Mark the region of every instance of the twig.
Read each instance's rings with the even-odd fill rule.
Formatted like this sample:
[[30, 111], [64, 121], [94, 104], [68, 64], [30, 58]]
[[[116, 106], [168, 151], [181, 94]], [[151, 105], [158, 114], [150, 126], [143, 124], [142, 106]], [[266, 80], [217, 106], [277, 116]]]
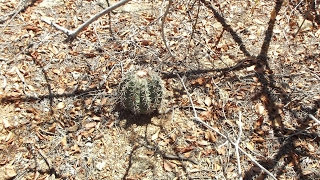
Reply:
[[239, 112], [239, 119], [238, 126], [239, 130], [238, 134], [238, 138], [235, 144], [236, 156], [237, 157], [238, 171], [239, 180], [242, 180], [242, 174], [240, 162], [239, 149], [239, 144], [241, 139], [242, 129], [242, 123], [241, 119], [242, 115], [240, 110]]
[[308, 114], [309, 118], [313, 119], [317, 124], [320, 124], [320, 121], [313, 116], [312, 114]]
[[[11, 16], [12, 16], [10, 19], [3, 28], [2, 27], [1, 33], [4, 32], [5, 28], [8, 27], [8, 26], [16, 16], [28, 6], [30, 5], [26, 5], [27, 1], [25, 0], [20, 0], [19, 4], [16, 6], [20, 8], [17, 8], [16, 12], [13, 12], [7, 15], [8, 17]], [[2, 20], [4, 21], [8, 20], [6, 19]]]
[[[184, 83], [182, 78], [181, 78], [179, 74], [177, 74], [186, 92], [190, 102], [193, 108], [194, 116], [194, 120], [202, 124], [209, 129], [215, 132], [224, 138], [228, 141], [233, 145], [236, 147], [237, 147], [236, 143], [235, 143], [228, 138], [228, 137], [221, 133], [216, 129], [212, 127], [200, 119], [197, 115], [196, 108], [195, 110], [194, 105], [191, 96], [186, 87]], [[245, 152], [242, 148], [238, 147], [239, 150], [244, 154], [255, 164], [259, 167], [266, 173], [271, 177], [276, 180], [276, 177], [274, 176], [266, 169], [255, 160], [252, 156]]]
[[179, 155], [172, 155], [164, 154], [161, 152], [157, 152], [165, 159], [174, 160], [187, 161], [192, 162], [194, 164], [198, 164], [198, 163], [188, 158], [183, 157], [178, 154]]
[[[300, 130], [297, 132], [288, 136], [289, 137], [286, 137], [285, 141], [286, 141], [290, 138], [297, 135], [302, 134], [307, 130], [308, 130], [312, 127], [309, 127], [305, 128], [301, 130]], [[308, 117], [315, 121], [317, 123], [314, 125], [320, 125], [320, 121], [311, 114], [308, 114]]]
[[[198, 8], [196, 14], [196, 18], [192, 28], [192, 32], [189, 40], [189, 47], [191, 43], [191, 41], [193, 38], [193, 36], [195, 32], [197, 23], [199, 18], [200, 6], [200, 1], [199, 0], [196, 1], [199, 1], [198, 4]], [[190, 17], [191, 20], [191, 15], [189, 15]]]
[[92, 17], [77, 28], [74, 30], [69, 30], [53, 22], [50, 22], [50, 21], [43, 18], [41, 18], [42, 21], [54, 27], [58, 30], [59, 30], [68, 35], [68, 38], [66, 39], [67, 43], [69, 40], [70, 42], [74, 40], [80, 32], [88, 26], [93, 22], [102, 16], [123, 5], [130, 1], [131, 0], [123, 0], [119, 2], [108, 8], [103, 10], [97, 14]]
[[[110, 33], [113, 38], [115, 38], [113, 33], [111, 23], [112, 23], [111, 20], [111, 14], [112, 13], [108, 12], [108, 16], [109, 26], [108, 28]], [[106, 0], [106, 3], [98, 2], [98, 5], [102, 7], [104, 9], [109, 8], [107, 7], [111, 7], [110, 6], [109, 0]]]
[[25, 95], [27, 95], [26, 90], [26, 84], [24, 76], [20, 73], [20, 70], [16, 67], [15, 66], [15, 71], [22, 82], [23, 84], [23, 91]]
[[3, 75], [2, 74], [2, 73], [0, 73], [3, 79], [3, 83], [2, 87], [3, 91], [6, 87], [7, 83], [6, 77]]
[[43, 152], [42, 150], [38, 150], [39, 153], [46, 163], [50, 171], [51, 169], [52, 171], [52, 167], [51, 163], [47, 157]]
[[172, 4], [172, 0], [169, 0], [169, 3], [164, 14], [163, 14], [161, 26], [161, 35], [163, 40], [166, 47], [166, 48], [170, 54], [171, 57], [175, 57], [174, 56], [171, 51], [165, 37], [164, 32], [164, 23], [167, 15], [169, 11], [170, 7]]
[[107, 79], [114, 69], [116, 65], [117, 67], [118, 64], [115, 64], [115, 65], [113, 65], [111, 69], [108, 73], [108, 74], [104, 76], [102, 81], [99, 83], [99, 88], [98, 86], [99, 89], [106, 83]]

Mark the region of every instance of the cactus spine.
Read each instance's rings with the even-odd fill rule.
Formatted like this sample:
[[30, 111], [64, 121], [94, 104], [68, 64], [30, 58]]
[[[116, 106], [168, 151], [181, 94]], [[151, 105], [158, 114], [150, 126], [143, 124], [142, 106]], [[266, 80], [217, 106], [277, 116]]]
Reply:
[[122, 105], [126, 108], [130, 110], [135, 114], [148, 114], [152, 112], [157, 109], [160, 105], [163, 97], [163, 84], [161, 78], [154, 72], [148, 69], [139, 70], [130, 72], [126, 74], [125, 78], [123, 80], [119, 85], [119, 90], [120, 98]]

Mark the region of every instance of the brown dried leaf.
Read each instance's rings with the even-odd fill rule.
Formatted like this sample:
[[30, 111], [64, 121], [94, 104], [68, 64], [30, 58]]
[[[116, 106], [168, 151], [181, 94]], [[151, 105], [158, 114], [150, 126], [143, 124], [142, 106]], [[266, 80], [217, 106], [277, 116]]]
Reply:
[[74, 144], [70, 149], [74, 152], [72, 153], [77, 153], [81, 152], [81, 150], [77, 144]]
[[13, 141], [14, 137], [14, 134], [10, 131], [8, 135], [6, 136], [5, 141], [9, 143]]
[[257, 143], [261, 143], [265, 142], [265, 139], [259, 136], [260, 137], [256, 137], [252, 138], [252, 141]]
[[262, 125], [264, 119], [261, 115], [256, 121], [254, 125], [255, 130], [256, 129], [260, 129]]
[[50, 132], [54, 133], [56, 129], [56, 123], [54, 123], [48, 128], [48, 132]]
[[217, 149], [218, 154], [223, 155], [225, 155], [226, 152], [225, 147], [221, 147]]
[[56, 74], [60, 74], [61, 72], [61, 71], [57, 69], [53, 69], [52, 72]]
[[215, 134], [211, 131], [207, 131], [205, 134], [205, 138], [211, 142], [213, 143], [216, 142], [217, 138], [216, 140]]
[[63, 147], [67, 146], [67, 136], [64, 136], [61, 140], [60, 142]]
[[23, 28], [26, 29], [28, 31], [32, 31], [37, 32], [42, 30], [36, 26], [32, 25], [27, 25]]
[[85, 129], [88, 130], [95, 127], [97, 124], [97, 123], [93, 121], [94, 122], [90, 122], [86, 124], [85, 125]]
[[246, 145], [249, 150], [253, 151], [254, 149], [254, 143], [250, 142], [247, 142]]
[[255, 110], [258, 115], [261, 115], [265, 113], [265, 109], [263, 105], [260, 103], [259, 103], [255, 105]]
[[209, 109], [208, 111], [204, 111], [200, 113], [199, 117], [205, 121], [211, 119], [212, 117], [212, 113]]
[[[11, 179], [16, 176], [17, 176], [17, 174], [13, 165], [9, 164], [5, 166], [4, 169], [4, 179]], [[2, 171], [1, 173], [3, 173]]]
[[97, 116], [95, 116], [91, 118], [93, 119], [91, 120], [97, 121], [101, 121], [101, 117]]
[[84, 102], [86, 106], [88, 106], [92, 104], [92, 99], [90, 98], [91, 99], [86, 99]]
[[202, 146], [206, 146], [210, 144], [208, 141], [202, 140], [200, 141], [198, 141], [197, 144]]
[[5, 129], [9, 128], [11, 125], [7, 119], [8, 118], [3, 118], [2, 121], [2, 123]]
[[146, 46], [148, 46], [152, 44], [152, 40], [144, 39], [145, 40], [141, 40], [141, 45]]
[[214, 166], [214, 171], [220, 171], [221, 170], [221, 166], [219, 164], [215, 163]]
[[185, 153], [193, 150], [195, 148], [191, 146], [186, 147], [184, 146], [179, 146], [175, 148], [176, 151], [180, 153]]
[[165, 160], [163, 162], [163, 166], [166, 171], [170, 172], [174, 171], [173, 170], [176, 166], [176, 164], [169, 162], [171, 161]]
[[156, 133], [152, 135], [151, 140], [153, 141], [157, 139], [159, 135], [160, 129], [156, 132]]
[[183, 154], [184, 159], [185, 158], [190, 158], [191, 154], [192, 156], [192, 151], [190, 151]]
[[212, 102], [211, 98], [207, 96], [207, 98], [206, 96], [204, 101], [205, 105], [210, 106], [211, 106]]
[[315, 149], [313, 145], [309, 144], [307, 146], [309, 151], [312, 153], [314, 153]]

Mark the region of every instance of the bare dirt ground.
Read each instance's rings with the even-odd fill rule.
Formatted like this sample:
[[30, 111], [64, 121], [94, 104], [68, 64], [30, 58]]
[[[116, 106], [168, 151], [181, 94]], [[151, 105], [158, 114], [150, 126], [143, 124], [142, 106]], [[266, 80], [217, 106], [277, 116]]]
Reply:
[[[240, 152], [240, 158], [236, 157], [236, 148], [223, 137], [194, 120], [194, 107], [199, 118], [234, 142], [239, 139], [239, 146], [278, 179], [320, 179], [320, 109], [320, 2], [316, 0], [218, 0], [210, 2], [206, 0], [174, 1], [164, 23], [164, 34], [173, 56], [167, 50], [161, 36], [161, 18], [169, 2], [159, 1], [134, 1], [97, 20], [71, 42], [65, 42], [66, 35], [40, 20], [45, 18], [69, 29], [74, 29], [107, 6], [107, 2], [86, 0], [68, 1], [8, 1], [0, 0], [0, 142], [0, 179], [196, 179], [272, 179], [247, 156]], [[135, 67], [150, 67], [162, 77], [166, 90], [166, 96], [159, 111], [149, 115], [135, 115], [119, 106], [117, 87], [124, 73]], [[187, 91], [194, 102], [192, 107]]]

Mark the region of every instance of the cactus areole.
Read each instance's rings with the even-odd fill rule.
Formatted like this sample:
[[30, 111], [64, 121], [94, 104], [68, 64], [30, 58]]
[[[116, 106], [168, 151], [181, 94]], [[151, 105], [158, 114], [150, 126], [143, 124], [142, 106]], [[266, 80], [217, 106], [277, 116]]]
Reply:
[[135, 114], [147, 114], [151, 113], [159, 107], [161, 103], [163, 95], [163, 86], [161, 78], [154, 72], [148, 69], [134, 71], [127, 73], [123, 80], [119, 85], [119, 90], [120, 98], [122, 105], [126, 108], [130, 110]]

